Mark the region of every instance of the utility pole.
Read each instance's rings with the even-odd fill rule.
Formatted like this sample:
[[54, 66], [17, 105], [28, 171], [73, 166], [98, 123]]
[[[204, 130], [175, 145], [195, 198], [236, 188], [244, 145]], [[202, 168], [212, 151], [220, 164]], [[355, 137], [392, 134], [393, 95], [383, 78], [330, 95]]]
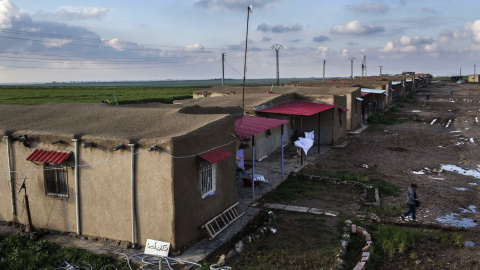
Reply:
[[366, 60], [366, 56], [365, 54], [362, 62], [362, 77], [365, 76], [367, 76], [367, 67]]
[[323, 81], [325, 81], [325, 71], [326, 65], [326, 61], [324, 58], [323, 67]]
[[462, 76], [461, 67], [460, 69], [460, 78]]
[[349, 59], [351, 62], [351, 77], [353, 80], [353, 61], [356, 59], [354, 57], [350, 57]]
[[272, 46], [272, 50], [273, 48], [276, 52], [276, 83], [278, 87], [280, 85], [279, 74], [279, 50], [283, 48], [283, 45], [277, 44], [276, 44]]
[[242, 97], [242, 116], [244, 113], [244, 107], [245, 103], [244, 92], [245, 88], [246, 72], [247, 68], [246, 66], [247, 54], [248, 36], [248, 29], [249, 19], [249, 15], [252, 11], [252, 5], [251, 5], [247, 7], [247, 19], [246, 36], [245, 49], [244, 68], [243, 84]]
[[225, 57], [225, 53], [222, 53], [222, 86], [224, 86], [224, 65]]
[[379, 66], [380, 70], [380, 75], [382, 75], [382, 70], [383, 66]]
[[474, 64], [474, 77], [476, 74], [476, 64]]

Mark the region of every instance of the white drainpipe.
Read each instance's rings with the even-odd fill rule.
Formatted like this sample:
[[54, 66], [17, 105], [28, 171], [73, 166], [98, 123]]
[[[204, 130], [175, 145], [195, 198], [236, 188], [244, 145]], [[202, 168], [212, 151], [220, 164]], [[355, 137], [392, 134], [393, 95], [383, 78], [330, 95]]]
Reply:
[[131, 147], [131, 201], [132, 207], [131, 205], [132, 223], [132, 243], [134, 249], [136, 245], [136, 209], [135, 198], [136, 200], [135, 193], [135, 145], [137, 144], [129, 144], [127, 145]]
[[80, 214], [79, 185], [79, 169], [78, 165], [79, 153], [78, 154], [79, 146], [78, 148], [79, 139], [72, 139], [73, 142], [75, 142], [75, 154], [74, 152], [75, 160], [75, 189], [76, 209], [76, 217], [77, 231], [77, 235], [81, 235]]
[[12, 207], [12, 211], [14, 220], [16, 220], [17, 215], [16, 211], [15, 192], [15, 187], [13, 177], [12, 167], [10, 149], [10, 140], [8, 136], [4, 136], [5, 142], [6, 140], [7, 153], [8, 161], [9, 177], [9, 181], [11, 189]]

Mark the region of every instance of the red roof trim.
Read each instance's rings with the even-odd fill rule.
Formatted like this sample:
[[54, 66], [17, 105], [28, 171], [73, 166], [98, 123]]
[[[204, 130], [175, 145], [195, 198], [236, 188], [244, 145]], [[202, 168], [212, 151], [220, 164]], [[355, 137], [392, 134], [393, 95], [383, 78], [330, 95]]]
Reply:
[[293, 101], [279, 105], [275, 106], [266, 109], [260, 110], [257, 112], [274, 113], [290, 115], [310, 116], [332, 108], [338, 105], [325, 104], [303, 101]]
[[198, 155], [198, 157], [199, 157], [205, 160], [210, 163], [216, 163], [231, 156], [231, 154], [225, 150], [221, 149], [222, 148], [218, 148]]
[[60, 164], [64, 162], [72, 153], [72, 152], [49, 151], [49, 150], [36, 149], [28, 158], [27, 156], [27, 161], [38, 162], [47, 163]]
[[365, 96], [370, 94], [370, 92], [361, 92], [361, 96]]
[[339, 109], [346, 112], [349, 111], [348, 109], [343, 107], [339, 107]]
[[235, 122], [235, 131], [237, 139], [240, 140], [244, 139], [261, 132], [289, 122], [289, 120], [282, 120], [270, 118], [243, 115], [245, 116], [236, 117]]

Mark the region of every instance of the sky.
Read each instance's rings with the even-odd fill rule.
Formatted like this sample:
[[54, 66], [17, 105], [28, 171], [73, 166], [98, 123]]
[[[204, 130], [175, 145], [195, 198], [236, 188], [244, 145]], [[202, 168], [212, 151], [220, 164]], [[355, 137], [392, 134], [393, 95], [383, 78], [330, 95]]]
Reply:
[[[477, 62], [480, 66], [480, 17], [478, 0], [447, 1], [443, 0], [339, 0], [335, 1], [297, 0], [148, 0], [127, 1], [109, 0], [99, 1], [47, 0], [0, 0], [0, 83], [157, 80], [217, 79], [222, 77], [222, 54], [225, 54], [224, 70], [226, 79], [243, 79], [246, 37], [248, 28], [246, 79], [276, 78], [276, 50], [272, 47], [277, 44], [280, 78], [322, 78], [325, 62], [325, 77], [346, 77], [351, 75], [362, 76], [362, 63], [366, 68], [363, 75], [396, 74], [406, 71], [429, 73], [435, 76], [467, 75], [480, 72], [475, 69]], [[252, 5], [252, 13], [248, 12], [248, 5]]]

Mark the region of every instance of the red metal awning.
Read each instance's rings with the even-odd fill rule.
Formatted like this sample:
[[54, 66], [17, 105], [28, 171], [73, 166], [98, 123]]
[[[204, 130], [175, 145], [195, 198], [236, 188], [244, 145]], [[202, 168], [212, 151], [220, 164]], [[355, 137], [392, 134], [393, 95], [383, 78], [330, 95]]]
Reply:
[[348, 109], [343, 107], [339, 107], [340, 110], [347, 112], [348, 110]]
[[64, 162], [72, 153], [73, 152], [65, 152], [36, 149], [27, 159], [27, 161], [38, 162], [47, 163], [60, 164]]
[[370, 94], [370, 92], [361, 92], [361, 96], [365, 96]]
[[222, 148], [218, 148], [198, 155], [198, 157], [199, 157], [205, 160], [210, 163], [216, 163], [231, 156], [231, 154], [225, 150], [221, 149]]
[[325, 104], [321, 104], [312, 102], [302, 101], [294, 101], [286, 103], [280, 105], [261, 110], [257, 112], [274, 113], [292, 115], [308, 116], [313, 115], [332, 108], [338, 105]]
[[240, 140], [244, 139], [261, 132], [272, 128], [289, 122], [289, 120], [282, 120], [262, 117], [252, 116], [248, 116], [244, 115], [236, 118], [235, 121], [235, 131], [237, 139]]

